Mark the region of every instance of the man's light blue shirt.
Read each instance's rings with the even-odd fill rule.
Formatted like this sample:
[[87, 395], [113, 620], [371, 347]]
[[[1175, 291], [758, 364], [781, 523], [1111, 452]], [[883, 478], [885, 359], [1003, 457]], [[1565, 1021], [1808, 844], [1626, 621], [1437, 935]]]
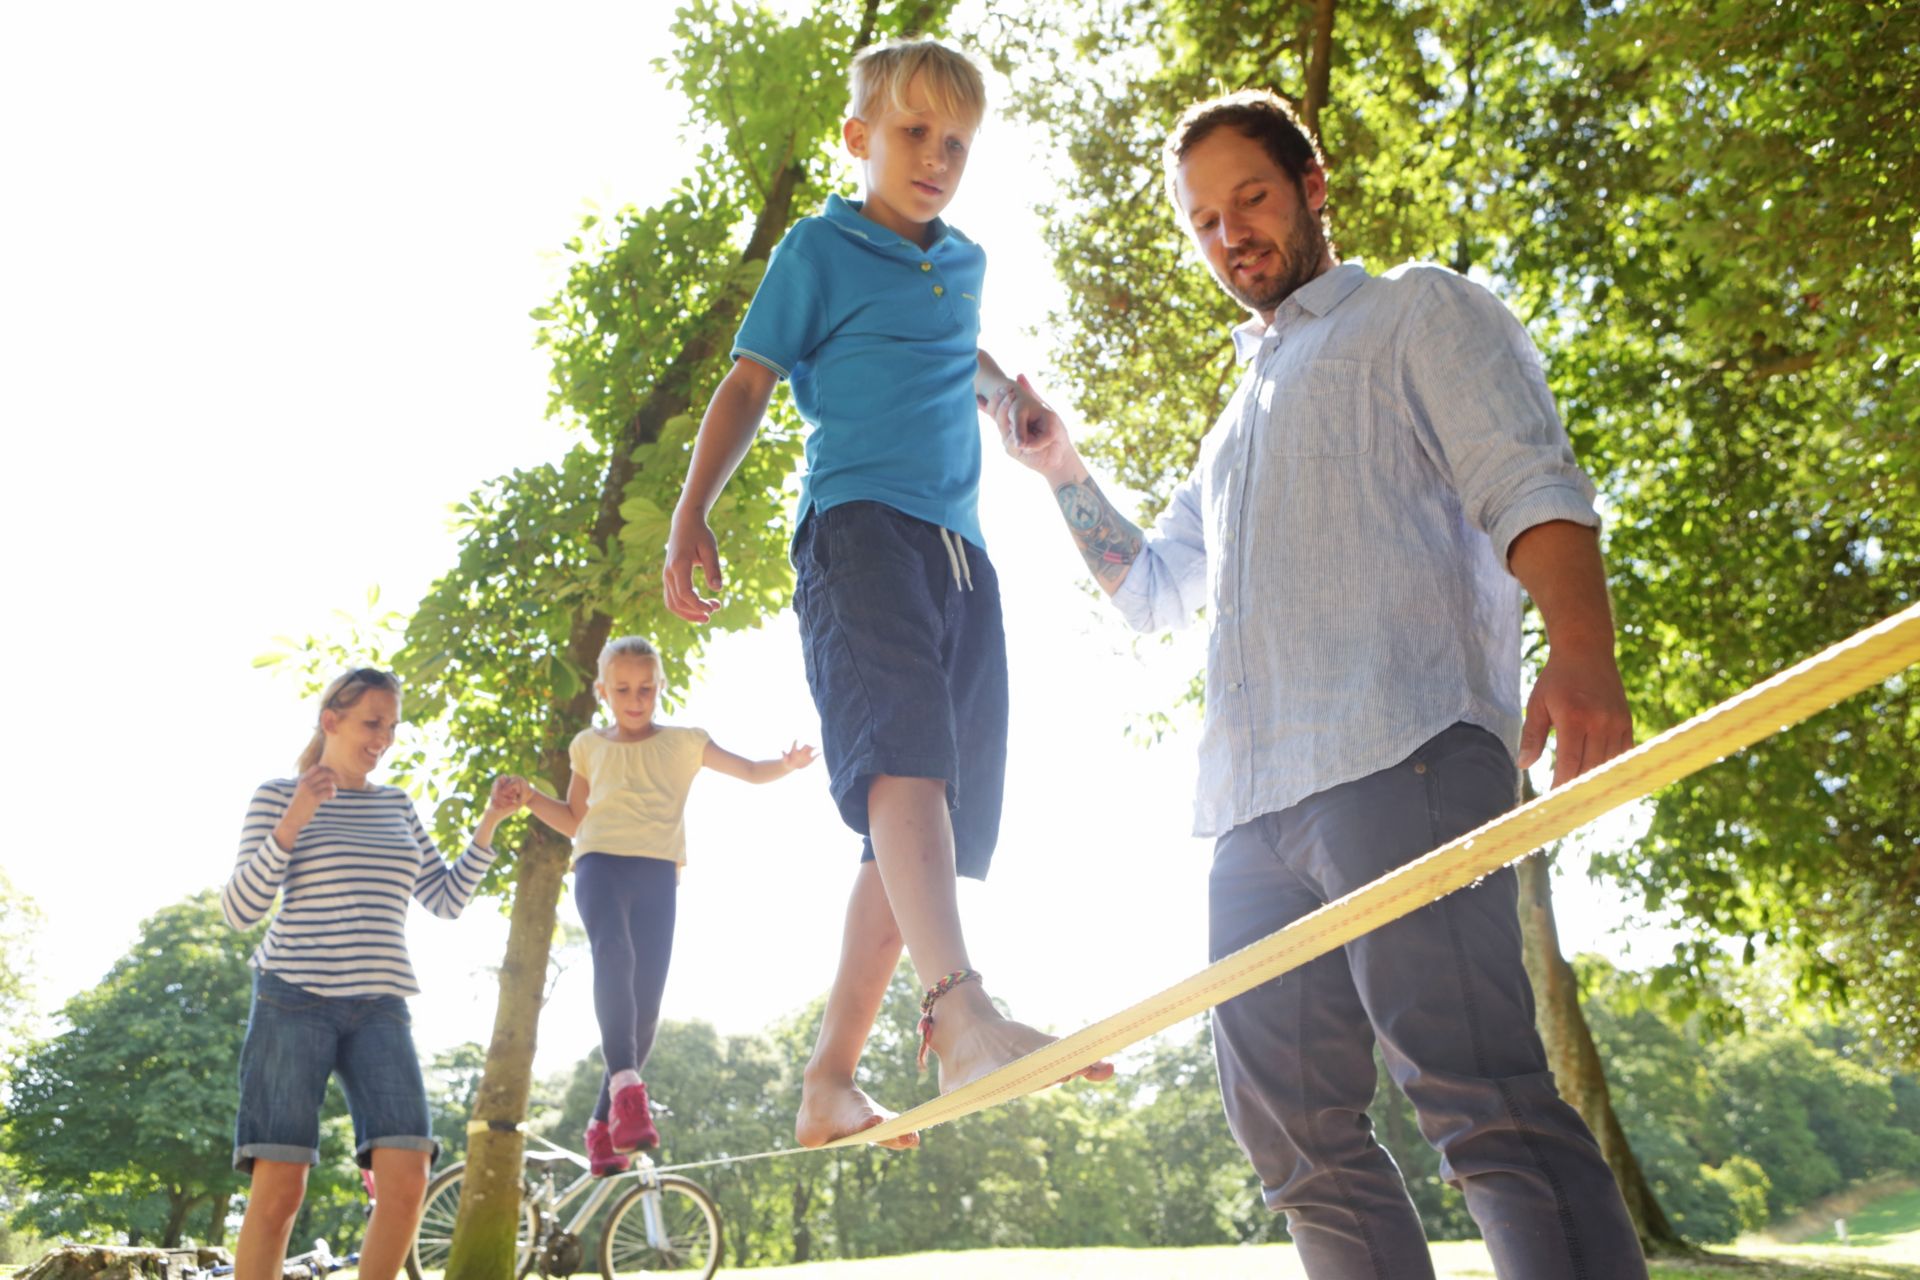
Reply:
[[757, 362], [791, 381], [796, 407], [812, 428], [805, 441], [806, 469], [794, 527], [810, 512], [857, 500], [876, 500], [984, 546], [977, 514], [982, 448], [974, 388], [985, 255], [971, 240], [936, 219], [934, 241], [926, 251], [861, 215], [858, 205], [834, 195], [820, 215], [801, 219], [775, 248], [731, 353]]
[[1223, 413], [1203, 441], [1196, 469], [1178, 489], [1113, 598], [1126, 620], [1140, 631], [1180, 626], [1204, 608], [1210, 631], [1194, 831], [1211, 836], [1402, 760], [1424, 741], [1459, 720], [1482, 725], [1516, 751], [1520, 726], [1520, 588], [1505, 565], [1513, 539], [1536, 524], [1560, 519], [1597, 527], [1593, 486], [1574, 459], [1534, 347], [1522, 327], [1488, 291], [1443, 268], [1410, 264], [1378, 278], [1348, 262], [1311, 281], [1282, 303], [1270, 328], [1250, 319], [1232, 334], [1245, 372]]

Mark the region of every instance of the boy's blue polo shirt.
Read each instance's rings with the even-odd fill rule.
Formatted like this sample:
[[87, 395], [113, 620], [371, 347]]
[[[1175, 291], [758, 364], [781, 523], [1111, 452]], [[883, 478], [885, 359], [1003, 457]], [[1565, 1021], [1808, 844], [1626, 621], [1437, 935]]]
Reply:
[[849, 501], [872, 500], [944, 527], [984, 548], [977, 511], [982, 451], [974, 390], [985, 251], [938, 220], [935, 241], [927, 251], [859, 214], [858, 205], [831, 195], [822, 214], [800, 220], [773, 251], [763, 279], [736, 337], [732, 355], [752, 359], [791, 381], [796, 407], [812, 428], [805, 442], [806, 467], [795, 526], [814, 508], [824, 510]]

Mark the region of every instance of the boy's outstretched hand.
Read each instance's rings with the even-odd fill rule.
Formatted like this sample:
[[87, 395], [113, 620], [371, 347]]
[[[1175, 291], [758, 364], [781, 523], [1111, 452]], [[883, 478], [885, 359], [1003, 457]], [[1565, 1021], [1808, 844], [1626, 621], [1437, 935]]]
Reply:
[[782, 762], [789, 771], [796, 771], [810, 765], [816, 757], [814, 748], [810, 745], [794, 742], [781, 756]]
[[1060, 417], [1039, 395], [1023, 373], [999, 390], [991, 401], [982, 400], [982, 407], [992, 416], [998, 427], [1003, 447], [1008, 455], [1042, 474], [1049, 474], [1069, 468], [1077, 459]]
[[723, 586], [717, 543], [706, 520], [700, 516], [676, 510], [665, 552], [663, 579], [665, 604], [675, 614], [691, 622], [706, 623], [722, 601], [704, 597], [695, 590], [692, 573], [696, 566], [700, 569], [706, 589], [717, 593]]

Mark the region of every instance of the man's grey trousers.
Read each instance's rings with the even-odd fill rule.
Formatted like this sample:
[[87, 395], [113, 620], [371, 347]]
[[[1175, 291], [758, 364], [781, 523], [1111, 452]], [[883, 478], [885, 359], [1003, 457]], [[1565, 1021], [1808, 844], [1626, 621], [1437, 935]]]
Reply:
[[[1535, 1024], [1516, 911], [1517, 877], [1510, 867], [1219, 1006], [1213, 1020], [1220, 1082], [1230, 1127], [1259, 1174], [1268, 1207], [1284, 1213], [1304, 1267], [1314, 1280], [1429, 1280], [1434, 1274], [1421, 1227], [1396, 1165], [1374, 1138], [1367, 1112], [1377, 1081], [1372, 1049], [1378, 1041], [1390, 1074], [1415, 1106], [1423, 1135], [1440, 1152], [1442, 1175], [1462, 1190], [1503, 1280], [1645, 1280], [1647, 1270], [1619, 1191], [1585, 1123], [1556, 1093]], [[1512, 808], [1518, 775], [1504, 745], [1485, 729], [1457, 723], [1393, 766], [1241, 825], [1217, 841], [1210, 883], [1211, 954], [1218, 959]]]

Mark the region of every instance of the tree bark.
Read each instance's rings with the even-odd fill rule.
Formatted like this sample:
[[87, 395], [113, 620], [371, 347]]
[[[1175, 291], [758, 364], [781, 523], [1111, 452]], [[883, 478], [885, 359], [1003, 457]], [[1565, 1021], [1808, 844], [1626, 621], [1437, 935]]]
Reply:
[[179, 1188], [170, 1188], [167, 1193], [169, 1202], [168, 1216], [163, 1232], [162, 1247], [168, 1249], [177, 1248], [185, 1229], [187, 1217], [200, 1198]]
[[226, 1220], [231, 1202], [231, 1194], [223, 1193], [214, 1197], [210, 1212], [206, 1240], [209, 1246], [217, 1248], [224, 1247]]
[[471, 1115], [466, 1172], [445, 1276], [510, 1280], [514, 1270], [516, 1234], [520, 1220], [521, 1167], [525, 1140], [519, 1124], [526, 1114], [548, 958], [559, 894], [570, 855], [565, 839], [544, 826], [532, 826], [519, 851], [508, 943], [499, 976], [499, 1000], [485, 1067]]
[[1525, 961], [1536, 1000], [1536, 1020], [1559, 1091], [1590, 1126], [1618, 1183], [1643, 1249], [1650, 1256], [1682, 1256], [1699, 1253], [1674, 1229], [1662, 1210], [1624, 1134], [1613, 1107], [1601, 1059], [1579, 1004], [1576, 976], [1560, 950], [1550, 894], [1550, 857], [1542, 850], [1519, 863], [1521, 919]]
[[1301, 121], [1314, 138], [1319, 139], [1319, 116], [1330, 95], [1330, 76], [1335, 18], [1335, 0], [1314, 0], [1307, 46], [1306, 85], [1301, 104]]

